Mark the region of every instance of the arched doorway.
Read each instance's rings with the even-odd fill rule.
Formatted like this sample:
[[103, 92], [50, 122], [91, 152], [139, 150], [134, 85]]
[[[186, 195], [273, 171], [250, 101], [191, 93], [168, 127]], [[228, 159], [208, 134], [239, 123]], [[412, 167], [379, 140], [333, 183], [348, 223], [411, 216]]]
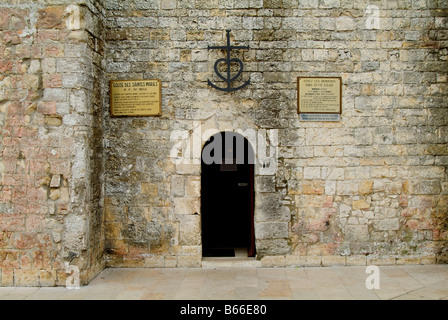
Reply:
[[254, 208], [254, 172], [255, 154], [247, 139], [241, 135], [231, 132], [222, 132], [211, 137], [206, 143], [202, 151], [201, 201], [203, 257], [234, 256], [235, 249], [247, 249], [247, 256], [255, 257]]

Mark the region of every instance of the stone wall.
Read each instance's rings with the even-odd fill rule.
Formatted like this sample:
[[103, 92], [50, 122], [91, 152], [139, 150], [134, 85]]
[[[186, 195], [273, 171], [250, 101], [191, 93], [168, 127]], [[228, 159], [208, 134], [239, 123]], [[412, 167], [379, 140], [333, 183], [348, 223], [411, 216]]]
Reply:
[[1, 189], [0, 208], [0, 286], [44, 286], [65, 285], [68, 276], [77, 277], [79, 267], [80, 283], [86, 283], [104, 268], [103, 196], [102, 123], [102, 97], [100, 93], [102, 84], [102, 58], [104, 51], [102, 17], [104, 13], [99, 1], [19, 1], [5, 0], [0, 5], [0, 121], [1, 125], [0, 164]]
[[[0, 286], [64, 286], [80, 272], [80, 284], [86, 284], [105, 267], [200, 267], [202, 259], [201, 219], [201, 150], [207, 139], [221, 130], [254, 133], [251, 143], [257, 153], [255, 184], [255, 224], [257, 257], [266, 266], [363, 265], [371, 264], [446, 263], [448, 194], [448, 110], [447, 106], [448, 8], [446, 1], [426, 0], [359, 1], [337, 0], [60, 0], [24, 1], [4, 0], [0, 5], [0, 169], [1, 187], [0, 210]], [[297, 112], [297, 80], [298, 76], [337, 76], [343, 79], [343, 111], [341, 122], [300, 122]], [[155, 117], [110, 118], [109, 105], [109, 80], [162, 79], [162, 116]], [[244, 62], [245, 71], [235, 86], [251, 79], [251, 84], [239, 92], [223, 93], [209, 87], [208, 81], [224, 86], [214, 72], [215, 61], [225, 57], [223, 50], [208, 50], [208, 46], [225, 46], [227, 28], [231, 30], [231, 43], [251, 47], [231, 54]]]
[[[209, 136], [207, 130], [254, 130], [269, 136], [270, 132], [278, 132], [278, 160], [275, 173], [265, 174], [257, 163], [255, 220], [257, 255], [265, 266], [356, 264], [434, 263], [446, 261], [448, 183], [446, 169], [448, 161], [447, 92], [447, 5], [444, 1], [246, 0], [128, 1], [107, 1], [106, 69], [108, 80], [125, 79], [161, 79], [163, 84], [162, 116], [153, 118], [110, 118], [108, 110], [104, 109], [105, 126], [106, 218], [107, 265], [117, 267], [188, 267], [201, 265], [201, 230], [200, 207], [200, 165], [192, 159], [191, 164], [178, 160], [201, 148]], [[334, 123], [300, 122], [297, 113], [297, 80], [299, 76], [340, 76], [343, 80], [343, 121]], [[243, 81], [251, 79], [249, 87], [234, 93], [222, 93], [208, 86], [208, 79], [221, 86], [213, 68], [216, 60], [226, 56], [218, 50], [207, 50], [208, 46], [225, 45], [227, 28], [231, 30], [232, 44], [250, 46], [250, 50], [235, 51], [234, 57], [244, 61]], [[197, 144], [182, 149], [178, 139], [190, 136]]]

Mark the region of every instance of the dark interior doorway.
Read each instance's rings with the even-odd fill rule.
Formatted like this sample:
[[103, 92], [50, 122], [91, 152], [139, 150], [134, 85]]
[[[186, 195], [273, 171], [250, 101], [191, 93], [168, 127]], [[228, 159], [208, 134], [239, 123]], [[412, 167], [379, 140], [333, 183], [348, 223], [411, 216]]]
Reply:
[[205, 145], [202, 152], [202, 193], [201, 197], [203, 257], [234, 256], [234, 248], [247, 249], [248, 257], [255, 257], [254, 210], [254, 169], [255, 155], [247, 139], [238, 134], [230, 132], [223, 132], [210, 138]]

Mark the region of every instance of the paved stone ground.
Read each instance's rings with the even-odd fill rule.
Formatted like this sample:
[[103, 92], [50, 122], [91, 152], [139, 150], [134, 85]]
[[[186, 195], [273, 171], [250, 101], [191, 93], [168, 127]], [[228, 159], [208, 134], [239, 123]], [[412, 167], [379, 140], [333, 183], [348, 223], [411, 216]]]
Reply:
[[331, 300], [335, 299], [352, 300], [374, 300], [407, 299], [428, 300], [438, 299], [448, 300], [448, 265], [426, 265], [424, 266], [388, 266], [380, 267], [380, 290], [370, 290], [366, 289], [366, 280], [369, 276], [365, 267], [292, 268], [273, 269], [259, 268], [162, 269], [106, 269], [88, 286], [75, 290], [69, 290], [65, 288], [0, 288], [0, 300], [129, 300], [269, 300], [273, 299], [286, 300]]

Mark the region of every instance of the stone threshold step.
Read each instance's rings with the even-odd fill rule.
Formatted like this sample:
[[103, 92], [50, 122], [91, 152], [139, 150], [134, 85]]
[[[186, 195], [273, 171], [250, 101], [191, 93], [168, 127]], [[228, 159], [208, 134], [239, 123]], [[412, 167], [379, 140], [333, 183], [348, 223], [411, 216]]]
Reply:
[[206, 269], [209, 268], [261, 268], [262, 266], [261, 261], [258, 261], [254, 258], [226, 258], [219, 257], [215, 258], [203, 258], [202, 263], [202, 268]]

